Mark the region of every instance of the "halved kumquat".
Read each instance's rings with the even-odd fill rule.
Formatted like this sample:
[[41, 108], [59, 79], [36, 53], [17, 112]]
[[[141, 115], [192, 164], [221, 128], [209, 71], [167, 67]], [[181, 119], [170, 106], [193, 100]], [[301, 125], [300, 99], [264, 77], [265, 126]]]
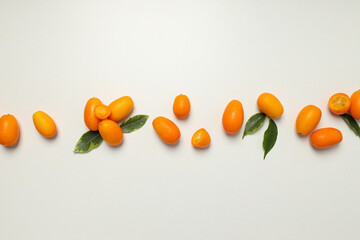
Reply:
[[111, 113], [111, 108], [103, 104], [99, 105], [95, 108], [95, 115], [97, 118], [102, 120], [108, 118]]
[[344, 114], [348, 112], [350, 108], [351, 100], [349, 96], [343, 93], [337, 93], [330, 97], [328, 104], [330, 110], [333, 114], [337, 115], [341, 115]]
[[206, 148], [210, 145], [211, 141], [211, 138], [208, 132], [203, 128], [202, 128], [198, 130], [193, 134], [191, 142], [194, 147], [199, 148]]

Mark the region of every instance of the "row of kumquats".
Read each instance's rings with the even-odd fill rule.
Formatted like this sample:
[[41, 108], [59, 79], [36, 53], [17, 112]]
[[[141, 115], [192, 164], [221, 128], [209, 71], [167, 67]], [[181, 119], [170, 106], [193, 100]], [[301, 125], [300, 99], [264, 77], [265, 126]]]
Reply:
[[[272, 118], [278, 118], [284, 113], [284, 108], [278, 99], [273, 95], [269, 93], [264, 93], [259, 96], [257, 103], [258, 107], [261, 112], [254, 115], [247, 121], [245, 128], [244, 137], [257, 131], [261, 127], [267, 115], [270, 119], [269, 126], [264, 135], [263, 147], [265, 152], [264, 157], [265, 159], [267, 153], [271, 150], [275, 143], [277, 138], [277, 127]], [[232, 100], [227, 104], [222, 117], [222, 124], [225, 132], [230, 135], [238, 133], [243, 125], [244, 117], [244, 110], [241, 102], [237, 100]], [[180, 128], [172, 121], [168, 118], [161, 116], [154, 118], [152, 125], [156, 132], [163, 141], [168, 144], [173, 144], [177, 143], [181, 136]], [[173, 111], [176, 117], [180, 119], [184, 119], [189, 115], [191, 106], [189, 98], [185, 95], [181, 94], [175, 98], [173, 105]], [[201, 128], [194, 133], [191, 139], [191, 144], [197, 148], [207, 148], [211, 142], [210, 134], [203, 128]]]
[[[20, 133], [19, 125], [15, 117], [10, 114], [6, 114], [8, 115], [3, 115], [0, 119], [0, 144], [9, 147], [16, 145], [18, 141]], [[33, 120], [35, 127], [39, 133], [43, 136], [47, 138], [51, 138], [55, 136], [57, 132], [57, 128], [55, 123], [51, 117], [42, 111], [38, 111], [33, 114]]]
[[[124, 133], [131, 133], [144, 126], [149, 116], [145, 115], [137, 115], [124, 120], [132, 111], [134, 103], [131, 97], [123, 96], [107, 105], [103, 104], [100, 99], [94, 97], [87, 101], [84, 111], [84, 121], [89, 130], [81, 136], [75, 147], [74, 152], [85, 153], [97, 147], [104, 141], [113, 147], [122, 144]], [[260, 111], [251, 116], [246, 123], [242, 138], [259, 130], [268, 117], [269, 121], [267, 129], [264, 133], [263, 142], [264, 158], [275, 145], [278, 134], [278, 129], [274, 120], [282, 116], [284, 109], [280, 101], [272, 93], [262, 93], [257, 100], [257, 106]], [[313, 105], [308, 105], [301, 110], [296, 121], [296, 130], [299, 135], [307, 135], [311, 133], [310, 140], [312, 145], [316, 148], [327, 148], [336, 145], [342, 141], [342, 133], [336, 128], [324, 128], [314, 131], [320, 121], [322, 114], [321, 110]], [[351, 129], [360, 137], [360, 128], [355, 119], [360, 120], [360, 90], [353, 93], [351, 97], [343, 93], [334, 94], [328, 102], [330, 111], [334, 114], [342, 117]], [[225, 132], [230, 135], [239, 133], [244, 121], [244, 110], [241, 102], [237, 100], [232, 100], [226, 106], [222, 116], [222, 124]], [[159, 137], [167, 144], [176, 144], [181, 136], [180, 128], [168, 118], [160, 116], [154, 119], [152, 125]], [[14, 146], [17, 142], [20, 134], [18, 122], [13, 115], [8, 114], [0, 117], [0, 144], [7, 146]], [[33, 120], [35, 127], [40, 134], [47, 138], [54, 138], [57, 133], [57, 128], [53, 119], [47, 114], [41, 111], [33, 113]], [[175, 99], [173, 103], [173, 112], [177, 118], [184, 119], [188, 117], [191, 107], [190, 100], [186, 95], [180, 94]], [[191, 144], [197, 148], [208, 148], [211, 142], [210, 134], [202, 127], [194, 133], [191, 139]]]
[[[330, 127], [324, 128], [319, 129], [313, 132], [319, 123], [321, 118], [322, 114], [321, 110], [317, 107], [313, 105], [308, 105], [302, 109], [298, 115], [296, 122], [296, 130], [298, 134], [303, 135], [307, 135], [311, 133], [310, 140], [312, 145], [316, 148], [322, 149], [331, 147], [336, 145], [340, 143], [343, 138], [342, 133], [338, 129]], [[355, 133], [356, 135], [360, 136], [360, 129], [355, 119], [360, 119], [360, 90], [352, 94], [351, 98], [347, 95], [343, 93], [337, 93], [330, 97], [328, 104], [330, 110], [332, 114], [342, 117], [349, 126]]]

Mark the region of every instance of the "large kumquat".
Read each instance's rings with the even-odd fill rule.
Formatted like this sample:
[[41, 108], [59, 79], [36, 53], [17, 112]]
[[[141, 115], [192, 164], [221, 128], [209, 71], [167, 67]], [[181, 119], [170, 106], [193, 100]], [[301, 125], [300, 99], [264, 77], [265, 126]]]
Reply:
[[187, 117], [189, 115], [191, 106], [190, 105], [190, 101], [188, 97], [186, 95], [180, 94], [175, 99], [173, 105], [173, 111], [177, 118], [183, 119]]
[[360, 90], [354, 92], [351, 97], [350, 113], [354, 118], [359, 120], [360, 118]]
[[264, 113], [268, 116], [272, 118], [277, 118], [281, 117], [284, 111], [284, 109], [281, 103], [273, 94], [269, 93], [263, 93], [258, 97], [257, 104], [260, 111]]
[[227, 105], [223, 114], [222, 121], [223, 127], [226, 133], [230, 134], [234, 134], [238, 132], [241, 128], [243, 123], [244, 117], [244, 112], [243, 107], [240, 101], [236, 100], [232, 100]]
[[89, 99], [86, 104], [84, 111], [84, 120], [87, 127], [92, 131], [97, 131], [98, 129], [99, 123], [102, 121], [96, 117], [95, 114], [95, 108], [100, 105], [102, 104], [100, 100], [99, 99], [94, 97], [94, 98]]
[[116, 146], [122, 143], [123, 139], [123, 132], [119, 125], [115, 122], [111, 120], [107, 119], [106, 120], [102, 120], [99, 125], [99, 132], [101, 136], [105, 142], [112, 146]]
[[168, 144], [175, 144], [179, 139], [181, 135], [180, 131], [176, 124], [170, 120], [164, 117], [161, 117], [161, 116], [154, 119], [152, 124], [156, 132], [163, 141]]
[[12, 146], [16, 144], [18, 140], [19, 136], [19, 127], [18, 123], [16, 119], [13, 115], [7, 114], [8, 115], [3, 115], [0, 119], [0, 144], [4, 145], [5, 146]]
[[342, 134], [338, 129], [332, 128], [324, 128], [314, 131], [311, 135], [310, 140], [312, 145], [316, 148], [322, 149], [331, 147], [340, 143], [343, 139]]
[[297, 118], [296, 123], [296, 129], [297, 133], [302, 135], [306, 135], [313, 131], [316, 127], [320, 121], [322, 115], [321, 110], [317, 107], [313, 105], [308, 105], [301, 110]]
[[133, 100], [128, 96], [124, 96], [112, 102], [109, 106], [111, 110], [111, 114], [109, 115], [109, 119], [110, 119], [117, 122], [118, 121], [122, 120], [124, 118], [132, 111], [134, 104]]

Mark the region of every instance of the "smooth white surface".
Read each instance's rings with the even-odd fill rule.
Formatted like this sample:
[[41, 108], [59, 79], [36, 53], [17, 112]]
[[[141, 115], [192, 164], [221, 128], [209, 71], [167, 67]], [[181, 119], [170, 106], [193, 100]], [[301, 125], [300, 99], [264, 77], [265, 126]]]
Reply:
[[[331, 115], [327, 108], [327, 100], [335, 92], [351, 93], [360, 88], [360, 2], [356, 0], [298, 1], [281, 0], [217, 1], [80, 1], [0, 0], [0, 114], [13, 113], [21, 124], [21, 140], [16, 148], [0, 148], [0, 240], [127, 239], [135, 240], [204, 239], [230, 239], [317, 240], [360, 239], [359, 225], [360, 177], [359, 140], [340, 119]], [[136, 104], [133, 114], [150, 114], [150, 119], [144, 128], [125, 137], [124, 143], [117, 149], [104, 144], [88, 154], [76, 155], [72, 151], [77, 140], [86, 130], [82, 114], [86, 100], [96, 95], [106, 104], [123, 95], [130, 95]], [[257, 111], [256, 102], [258, 95], [266, 91], [274, 93], [283, 103], [286, 113], [278, 120], [279, 136], [275, 147], [263, 162], [262, 137], [265, 127], [257, 133], [242, 140], [240, 135], [229, 137], [222, 131], [221, 118], [225, 106], [232, 99], [239, 99], [244, 105], [246, 119]], [[335, 126], [343, 132], [344, 140], [339, 146], [325, 151], [316, 151], [310, 146], [309, 139], [297, 137], [294, 127], [296, 117], [301, 108], [308, 104], [315, 104], [323, 110], [323, 117], [319, 127]], [[151, 122], [158, 114], [174, 119], [183, 132], [180, 144], [171, 148], [161, 142], [152, 128]], [[32, 124], [32, 113], [41, 109], [55, 118], [59, 131], [57, 138], [49, 141], [41, 137]], [[192, 104], [191, 116], [185, 121], [176, 120], [172, 112], [172, 100], [180, 93], [188, 94]], [[191, 134], [201, 127], [207, 128], [212, 138], [211, 147], [204, 151], [195, 150], [190, 144]]]

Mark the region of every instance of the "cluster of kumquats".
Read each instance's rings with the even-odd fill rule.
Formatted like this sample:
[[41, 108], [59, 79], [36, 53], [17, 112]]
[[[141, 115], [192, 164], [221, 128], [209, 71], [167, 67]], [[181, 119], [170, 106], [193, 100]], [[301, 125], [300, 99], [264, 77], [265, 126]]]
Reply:
[[[174, 122], [167, 118], [162, 116], [159, 116], [154, 119], [152, 123], [154, 129], [159, 136], [165, 143], [169, 144], [173, 144], [177, 143], [180, 138], [181, 134], [179, 128]], [[184, 119], [188, 117], [190, 110], [191, 106], [189, 98], [185, 95], [181, 94], [175, 98], [173, 105], [173, 111], [176, 117], [180, 119]], [[207, 148], [210, 144], [211, 138], [208, 132], [203, 128], [201, 128], [194, 133], [192, 137], [191, 142], [194, 147], [201, 148]]]
[[[181, 134], [179, 128], [174, 122], [167, 118], [162, 116], [159, 116], [154, 119], [152, 123], [154, 129], [159, 136], [165, 143], [169, 144], [173, 144], [177, 143], [180, 138]], [[179, 94], [175, 99], [173, 105], [173, 111], [176, 117], [180, 119], [184, 119], [188, 117], [191, 107], [189, 98], [185, 95]], [[192, 145], [199, 148], [205, 148], [209, 146], [211, 141], [211, 138], [208, 132], [203, 128], [201, 128], [195, 132], [191, 140]]]
[[112, 146], [116, 146], [122, 143], [123, 139], [123, 133], [122, 128], [116, 123], [123, 119], [132, 111], [134, 104], [133, 100], [129, 96], [125, 96], [117, 99], [108, 105], [109, 106], [102, 104], [101, 100], [95, 97], [88, 100], [85, 106], [84, 113], [84, 120], [87, 127], [92, 131], [99, 131], [102, 138], [105, 142]]
[[[104, 105], [98, 98], [92, 98], [87, 101], [84, 111], [84, 120], [86, 125], [90, 131], [84, 134], [78, 143], [74, 152], [87, 152], [99, 145], [103, 140], [111, 146], [116, 146], [121, 144], [123, 140], [123, 133], [129, 133], [141, 128], [148, 119], [148, 115], [138, 115], [124, 121], [124, 118], [129, 115], [133, 108], [134, 104], [133, 100], [129, 96], [125, 96], [117, 99], [108, 105]], [[260, 112], [250, 117], [246, 124], [243, 137], [249, 134], [256, 132], [262, 125], [267, 117], [269, 118], [269, 125], [264, 135], [263, 147], [265, 152], [264, 158], [274, 145], [277, 137], [277, 127], [273, 119], [278, 118], [283, 114], [284, 108], [278, 99], [270, 93], [263, 93], [258, 97], [257, 104]], [[299, 135], [307, 135], [311, 133], [310, 140], [311, 144], [316, 148], [327, 148], [336, 145], [342, 141], [342, 133], [337, 129], [329, 127], [315, 130], [320, 121], [322, 114], [321, 110], [317, 107], [313, 105], [308, 105], [302, 109], [298, 115], [296, 122], [296, 130]], [[341, 116], [354, 132], [360, 136], [360, 129], [358, 124], [355, 119], [360, 120], [360, 90], [353, 93], [351, 97], [343, 93], [337, 93], [330, 97], [328, 104], [330, 110], [333, 114]], [[244, 110], [241, 102], [237, 100], [232, 100], [227, 105], [222, 116], [222, 123], [224, 130], [227, 134], [237, 134], [243, 125], [244, 117]], [[173, 144], [177, 143], [181, 136], [180, 128], [172, 121], [168, 118], [160, 116], [154, 119], [152, 123], [154, 129], [160, 138], [167, 144]], [[0, 117], [0, 144], [8, 147], [16, 145], [20, 134], [18, 122], [13, 115], [7, 114]], [[57, 132], [57, 128], [55, 122], [49, 115], [42, 111], [38, 111], [33, 114], [34, 126], [41, 135], [47, 138], [52, 138], [56, 136]], [[184, 119], [188, 117], [191, 108], [190, 99], [185, 95], [181, 94], [175, 97], [173, 104], [173, 111], [176, 117], [180, 119]], [[191, 139], [191, 144], [197, 148], [207, 148], [211, 142], [211, 137], [207, 130], [201, 128], [194, 133]], [[123, 121], [120, 125], [119, 121]]]
[[[296, 130], [298, 134], [303, 135], [307, 135], [312, 132], [310, 139], [313, 146], [320, 149], [327, 148], [334, 146], [340, 143], [343, 139], [342, 134], [338, 129], [330, 127], [319, 129], [313, 132], [319, 123], [321, 118], [322, 114], [321, 110], [317, 107], [313, 105], [308, 105], [301, 110], [297, 118], [296, 123]], [[337, 93], [330, 97], [328, 104], [330, 110], [332, 114], [343, 117], [348, 124], [355, 132], [359, 137], [359, 127], [357, 123], [352, 119], [360, 119], [360, 90], [352, 94], [351, 98], [347, 95], [343, 93]], [[347, 114], [349, 111], [350, 115]]]

